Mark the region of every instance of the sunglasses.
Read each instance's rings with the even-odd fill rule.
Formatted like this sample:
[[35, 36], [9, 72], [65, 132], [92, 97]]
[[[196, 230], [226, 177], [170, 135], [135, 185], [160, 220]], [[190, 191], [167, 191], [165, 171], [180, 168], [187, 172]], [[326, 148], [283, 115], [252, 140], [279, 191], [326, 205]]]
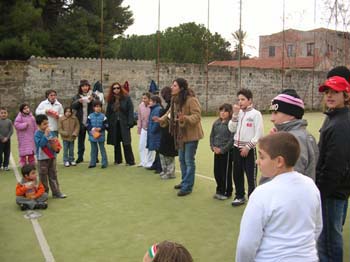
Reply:
[[118, 90], [122, 88], [115, 86], [111, 89], [116, 90], [117, 89]]

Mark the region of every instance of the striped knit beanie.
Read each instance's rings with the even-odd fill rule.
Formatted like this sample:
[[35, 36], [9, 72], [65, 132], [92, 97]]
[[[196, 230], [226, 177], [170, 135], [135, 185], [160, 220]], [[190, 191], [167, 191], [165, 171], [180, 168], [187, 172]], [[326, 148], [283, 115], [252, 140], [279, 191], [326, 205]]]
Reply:
[[148, 250], [149, 257], [153, 259], [155, 256], [157, 252], [157, 244], [155, 244], [151, 246]]
[[272, 100], [270, 108], [270, 111], [275, 111], [284, 113], [288, 115], [294, 116], [295, 118], [300, 119], [303, 117], [304, 111], [304, 103], [297, 93], [294, 89], [287, 89], [283, 91], [282, 92], [282, 93], [278, 95]]

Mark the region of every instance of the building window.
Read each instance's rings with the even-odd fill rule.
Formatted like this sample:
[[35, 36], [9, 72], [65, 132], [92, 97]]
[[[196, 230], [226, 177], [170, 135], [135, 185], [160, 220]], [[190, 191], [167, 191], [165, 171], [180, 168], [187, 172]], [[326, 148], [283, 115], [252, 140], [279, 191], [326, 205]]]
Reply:
[[287, 56], [290, 57], [294, 57], [295, 55], [294, 50], [294, 46], [291, 44], [287, 46]]
[[314, 54], [314, 43], [307, 43], [307, 56], [313, 56]]
[[274, 57], [275, 55], [275, 46], [269, 46], [269, 57]]

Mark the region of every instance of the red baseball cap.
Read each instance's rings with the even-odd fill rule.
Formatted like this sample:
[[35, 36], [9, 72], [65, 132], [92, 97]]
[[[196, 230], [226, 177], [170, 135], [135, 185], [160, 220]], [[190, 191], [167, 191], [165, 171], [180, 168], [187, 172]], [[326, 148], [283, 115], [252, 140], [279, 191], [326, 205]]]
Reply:
[[345, 78], [338, 76], [334, 76], [329, 78], [319, 87], [319, 92], [323, 92], [328, 88], [330, 88], [338, 92], [342, 92], [344, 91], [348, 93], [350, 92], [350, 85]]

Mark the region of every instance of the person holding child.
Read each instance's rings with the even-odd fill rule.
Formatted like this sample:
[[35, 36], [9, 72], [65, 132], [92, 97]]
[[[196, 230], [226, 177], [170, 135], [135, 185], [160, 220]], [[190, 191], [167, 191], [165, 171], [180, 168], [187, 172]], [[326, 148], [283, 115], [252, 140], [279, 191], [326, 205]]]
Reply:
[[241, 220], [240, 231], [236, 251], [236, 262], [257, 261], [291, 261], [295, 262], [318, 261], [316, 243], [322, 229], [322, 214], [320, 193], [312, 179], [294, 170], [294, 166], [299, 157], [300, 151], [299, 143], [295, 136], [289, 133], [282, 131], [264, 137], [259, 140], [259, 156], [257, 163], [261, 172], [264, 176], [274, 178], [269, 182], [258, 186], [250, 196], [248, 203]]
[[36, 109], [35, 114], [38, 115], [42, 114], [47, 115], [48, 119], [48, 126], [51, 130], [52, 136], [58, 137], [58, 120], [63, 114], [63, 107], [61, 103], [57, 100], [57, 94], [56, 90], [51, 89], [46, 91], [45, 96], [46, 96], [46, 100], [45, 100], [40, 103]]
[[232, 116], [232, 105], [225, 103], [219, 107], [219, 117], [213, 124], [210, 135], [210, 147], [214, 154], [214, 176], [217, 184], [216, 188], [216, 192], [213, 197], [219, 200], [223, 200], [227, 199], [232, 196], [233, 187], [232, 184], [232, 172], [233, 150], [233, 145], [234, 133], [230, 132], [228, 128], [228, 123]]
[[0, 167], [2, 170], [9, 171], [9, 162], [11, 151], [11, 137], [13, 133], [13, 129], [12, 122], [8, 117], [8, 112], [6, 108], [1, 106], [0, 111]]
[[87, 122], [87, 129], [89, 132], [89, 140], [91, 145], [91, 149], [90, 160], [89, 168], [93, 168], [96, 167], [96, 164], [98, 148], [100, 149], [102, 159], [101, 168], [107, 168], [108, 164], [107, 156], [104, 143], [105, 143], [105, 131], [108, 127], [107, 117], [102, 113], [102, 102], [99, 100], [95, 100], [93, 103], [93, 108], [94, 112], [89, 115]]
[[[340, 68], [339, 67], [331, 70], [327, 75], [328, 79], [319, 87], [319, 92], [324, 93], [324, 101], [326, 108], [326, 118], [320, 130], [319, 149], [320, 153], [316, 168], [316, 184], [321, 194], [322, 204], [322, 209], [323, 229], [318, 241], [318, 251], [320, 262], [333, 261], [343, 261], [343, 235], [342, 237], [343, 226], [345, 222], [350, 192], [350, 114], [349, 110], [350, 76], [350, 72], [346, 67]], [[339, 74], [344, 72], [345, 70], [346, 74]]]
[[49, 186], [50, 186], [52, 193], [53, 198], [66, 198], [67, 196], [60, 191], [60, 188], [57, 175], [56, 162], [56, 156], [57, 152], [55, 150], [54, 142], [49, 125], [49, 121], [47, 115], [40, 114], [36, 116], [36, 123], [39, 129], [35, 132], [34, 139], [36, 147], [36, 154], [38, 163], [39, 177], [44, 186], [46, 194], [49, 192]]
[[132, 101], [130, 97], [124, 90], [121, 85], [117, 81], [110, 86], [109, 93], [107, 97], [107, 105], [106, 116], [108, 120], [108, 124], [109, 128], [107, 138], [107, 144], [114, 145], [114, 164], [118, 165], [123, 162], [120, 143], [122, 143], [125, 157], [126, 165], [130, 166], [135, 165], [135, 161], [134, 156], [132, 149], [131, 142], [131, 134], [130, 130], [134, 125], [134, 109]]
[[[301, 149], [300, 157], [294, 167], [295, 170], [315, 180], [316, 166], [318, 155], [319, 154], [317, 144], [314, 136], [309, 133], [306, 128], [308, 124], [306, 120], [302, 118], [304, 114], [304, 103], [297, 93], [294, 89], [286, 89], [272, 100], [270, 108], [271, 116], [271, 122], [274, 124], [274, 128], [270, 131], [271, 133], [275, 132], [284, 131], [291, 133], [298, 139]], [[262, 176], [258, 184], [262, 184], [271, 180], [271, 178], [266, 178]]]
[[79, 133], [80, 125], [80, 124], [77, 118], [72, 112], [72, 111], [71, 107], [67, 107], [65, 108], [64, 109], [64, 114], [63, 116], [59, 118], [59, 123], [58, 128], [59, 134], [60, 134], [63, 141], [63, 160], [65, 168], [71, 166], [69, 165], [76, 166], [76, 164], [74, 160], [74, 142]]
[[17, 183], [16, 188], [16, 202], [20, 207], [22, 211], [29, 209], [46, 209], [48, 206], [47, 202], [48, 198], [48, 194], [45, 191], [44, 185], [37, 178], [36, 169], [34, 165], [24, 164], [21, 169], [21, 172], [23, 177], [21, 181]]
[[242, 205], [246, 202], [244, 180], [244, 173], [246, 174], [248, 183], [248, 198], [256, 186], [257, 169], [256, 164], [256, 145], [259, 139], [263, 134], [263, 119], [261, 113], [253, 107], [253, 95], [251, 90], [243, 88], [237, 92], [238, 104], [233, 105], [233, 115], [228, 126], [231, 132], [235, 133], [234, 137], [233, 170], [233, 178], [236, 191], [235, 199], [232, 202], [232, 206], [237, 206]]
[[26, 164], [35, 165], [35, 148], [34, 135], [37, 127], [34, 116], [32, 114], [28, 103], [24, 103], [20, 105], [19, 112], [16, 117], [14, 122], [14, 126], [16, 130], [17, 134], [18, 146], [19, 158], [20, 156], [19, 164], [22, 168]]

